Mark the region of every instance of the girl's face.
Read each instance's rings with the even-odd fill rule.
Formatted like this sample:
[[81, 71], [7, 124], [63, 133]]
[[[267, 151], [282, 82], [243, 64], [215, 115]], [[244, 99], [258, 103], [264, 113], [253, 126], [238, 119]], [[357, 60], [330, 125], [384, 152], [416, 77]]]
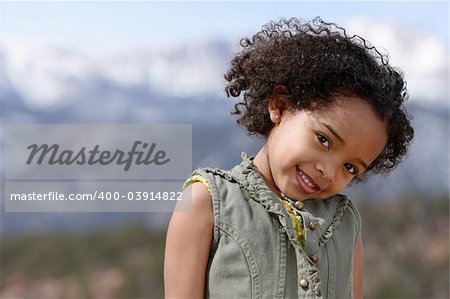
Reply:
[[315, 199], [324, 199], [342, 191], [355, 176], [365, 171], [381, 152], [385, 146], [387, 141], [386, 124], [377, 116], [368, 103], [356, 97], [337, 96], [333, 104], [327, 107], [313, 111], [301, 110], [292, 113], [287, 110], [281, 111], [270, 103], [269, 110], [271, 119], [275, 124], [264, 147], [255, 158], [254, 162], [271, 189], [277, 193], [281, 191], [287, 196], [296, 200]]

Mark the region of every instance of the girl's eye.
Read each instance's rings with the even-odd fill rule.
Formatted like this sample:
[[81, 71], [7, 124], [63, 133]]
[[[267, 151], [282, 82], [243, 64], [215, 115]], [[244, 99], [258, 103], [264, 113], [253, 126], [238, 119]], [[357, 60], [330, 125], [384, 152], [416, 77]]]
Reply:
[[357, 175], [358, 173], [358, 169], [353, 165], [349, 163], [345, 163], [344, 166], [348, 172], [352, 175]]
[[329, 142], [328, 138], [321, 134], [316, 134], [318, 141], [324, 146], [328, 149], [330, 146], [330, 140]]

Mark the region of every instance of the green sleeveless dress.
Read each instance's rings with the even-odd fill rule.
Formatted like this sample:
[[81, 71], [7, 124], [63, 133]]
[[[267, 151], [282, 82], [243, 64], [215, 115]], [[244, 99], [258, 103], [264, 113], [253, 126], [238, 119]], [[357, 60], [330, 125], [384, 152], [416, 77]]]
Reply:
[[323, 298], [336, 299], [352, 298], [352, 270], [354, 246], [361, 229], [360, 215], [355, 206], [343, 195], [339, 194], [322, 201], [306, 200], [301, 210], [288, 198], [280, 199], [268, 188], [250, 158], [246, 154], [242, 154], [243, 162], [229, 171], [211, 168], [202, 168], [195, 171], [188, 184], [194, 181], [201, 181], [207, 186], [212, 198], [214, 218], [214, 233], [207, 270], [205, 298], [304, 298], [319, 299]]

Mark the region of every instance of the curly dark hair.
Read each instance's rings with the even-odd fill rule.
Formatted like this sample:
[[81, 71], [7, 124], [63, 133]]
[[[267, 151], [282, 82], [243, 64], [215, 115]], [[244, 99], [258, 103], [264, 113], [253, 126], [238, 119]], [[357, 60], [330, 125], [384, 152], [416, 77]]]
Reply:
[[410, 124], [409, 118], [402, 104], [408, 99], [405, 80], [401, 71], [389, 65], [387, 56], [382, 54], [359, 35], [348, 36], [345, 29], [333, 23], [328, 23], [317, 17], [309, 21], [299, 20], [295, 18], [272, 21], [262, 27], [261, 31], [249, 38], [242, 38], [240, 45], [244, 48], [231, 60], [231, 67], [224, 76], [227, 81], [225, 88], [228, 97], [238, 97], [243, 93], [243, 100], [235, 105], [234, 114], [241, 115], [237, 122], [246, 127], [249, 134], [256, 134], [268, 137], [273, 126], [267, 109], [269, 98], [282, 95], [289, 103], [289, 109], [315, 109], [332, 104], [336, 94], [354, 95], [370, 103], [381, 119], [387, 122], [388, 141], [383, 151], [369, 167], [367, 172], [355, 178], [356, 182], [364, 180], [368, 173], [382, 173], [387, 174], [399, 164], [406, 153], [408, 146], [414, 135], [414, 131]]

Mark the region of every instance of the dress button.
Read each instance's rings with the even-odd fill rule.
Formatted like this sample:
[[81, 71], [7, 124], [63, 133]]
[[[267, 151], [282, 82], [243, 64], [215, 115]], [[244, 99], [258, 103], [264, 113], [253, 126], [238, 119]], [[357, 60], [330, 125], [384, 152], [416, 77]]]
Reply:
[[305, 204], [301, 201], [296, 201], [294, 204], [296, 208], [300, 210], [303, 209], [304, 205]]
[[317, 221], [312, 221], [309, 223], [309, 227], [312, 231], [313, 230], [317, 229], [318, 225]]
[[319, 261], [318, 257], [314, 256], [311, 256], [310, 258], [314, 264], [317, 264]]
[[307, 288], [309, 284], [308, 280], [304, 278], [299, 281], [299, 285], [303, 288]]

